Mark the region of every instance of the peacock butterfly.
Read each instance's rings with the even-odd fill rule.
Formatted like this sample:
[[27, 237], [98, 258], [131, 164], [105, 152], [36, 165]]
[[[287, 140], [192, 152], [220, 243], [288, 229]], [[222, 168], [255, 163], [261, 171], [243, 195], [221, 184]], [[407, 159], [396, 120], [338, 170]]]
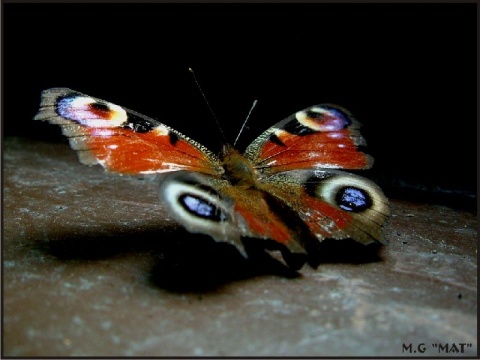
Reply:
[[367, 144], [359, 132], [360, 124], [345, 108], [328, 104], [312, 106], [290, 116], [269, 128], [251, 143], [242, 154], [229, 145], [223, 147], [221, 154], [217, 156], [200, 144], [158, 121], [117, 105], [65, 88], [54, 88], [43, 91], [40, 110], [34, 119], [60, 125], [72, 148], [77, 151], [80, 162], [87, 165], [99, 164], [109, 171], [122, 174], [138, 174], [167, 173], [162, 178], [159, 189], [161, 202], [177, 221], [191, 232], [207, 234], [215, 240], [232, 244], [247, 258], [246, 241], [264, 241], [265, 248], [278, 248], [289, 266], [300, 268], [318, 243], [326, 238], [339, 239], [349, 238], [364, 244], [382, 241], [382, 229], [389, 215], [388, 202], [380, 188], [370, 180], [337, 169], [366, 169], [372, 167], [373, 159], [358, 148]]

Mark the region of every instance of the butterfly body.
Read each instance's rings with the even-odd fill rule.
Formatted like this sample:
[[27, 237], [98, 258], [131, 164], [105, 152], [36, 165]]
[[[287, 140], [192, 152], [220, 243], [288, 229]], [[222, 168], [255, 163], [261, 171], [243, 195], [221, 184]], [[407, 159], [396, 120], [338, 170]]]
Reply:
[[298, 112], [268, 129], [249, 145], [243, 154], [226, 144], [218, 157], [200, 144], [158, 121], [114, 104], [65, 88], [54, 88], [43, 91], [40, 111], [35, 118], [60, 125], [83, 164], [92, 165], [99, 164], [109, 171], [125, 174], [166, 173], [160, 184], [160, 199], [175, 219], [191, 232], [207, 234], [216, 240], [232, 243], [246, 256], [243, 238], [265, 240], [265, 246], [278, 245], [286, 261], [290, 254], [307, 254], [313, 243], [329, 238], [339, 239], [350, 238], [366, 244], [382, 240], [382, 229], [389, 213], [387, 200], [378, 186], [364, 178], [341, 171], [341, 169], [365, 169], [371, 167], [373, 159], [358, 149], [366, 144], [358, 129], [360, 125], [346, 109], [332, 105], [317, 105]]

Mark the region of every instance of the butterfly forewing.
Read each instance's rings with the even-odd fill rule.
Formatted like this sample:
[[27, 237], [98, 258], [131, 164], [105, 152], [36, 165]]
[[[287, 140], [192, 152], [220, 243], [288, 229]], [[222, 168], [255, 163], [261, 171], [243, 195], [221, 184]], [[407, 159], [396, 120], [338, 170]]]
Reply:
[[360, 124], [348, 111], [340, 107], [332, 105], [317, 105], [298, 112], [273, 126], [263, 133], [247, 147], [245, 154], [254, 164], [255, 168], [262, 174], [273, 174], [289, 170], [319, 168], [352, 169], [365, 169], [371, 167], [374, 159], [358, 150], [360, 146], [367, 144], [359, 132]]
[[99, 164], [110, 171], [127, 174], [140, 174], [157, 173], [183, 170], [196, 171], [217, 176], [223, 173], [223, 169], [219, 160], [209, 151], [201, 145], [156, 120], [119, 106], [66, 88], [54, 88], [43, 91], [40, 112], [35, 116], [35, 120], [45, 120], [51, 123], [60, 125], [64, 134], [68, 137], [72, 148], [77, 151], [81, 162], [88, 165]]

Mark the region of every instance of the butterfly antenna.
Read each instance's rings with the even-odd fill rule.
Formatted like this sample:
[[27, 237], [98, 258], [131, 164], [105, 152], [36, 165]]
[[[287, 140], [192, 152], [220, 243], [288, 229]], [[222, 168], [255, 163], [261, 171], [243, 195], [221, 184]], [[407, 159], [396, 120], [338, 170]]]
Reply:
[[233, 146], [235, 146], [246, 125], [253, 110], [257, 103], [257, 99], [256, 101], [255, 99], [246, 118], [234, 142]]
[[189, 70], [192, 74], [195, 82], [211, 113], [212, 114], [215, 121], [223, 139], [224, 143], [225, 144], [229, 143], [228, 142], [217, 118], [206, 97], [198, 81], [192, 68], [189, 68]]

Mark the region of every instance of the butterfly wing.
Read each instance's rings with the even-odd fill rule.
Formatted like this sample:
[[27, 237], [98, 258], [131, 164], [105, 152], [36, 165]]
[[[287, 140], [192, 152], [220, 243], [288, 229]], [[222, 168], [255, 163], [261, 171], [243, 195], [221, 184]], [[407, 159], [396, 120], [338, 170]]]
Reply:
[[288, 254], [305, 255], [306, 251], [303, 244], [302, 232], [289, 224], [281, 211], [273, 207], [271, 194], [257, 189], [247, 189], [240, 186], [233, 186], [228, 181], [203, 174], [185, 171], [181, 171], [165, 175], [160, 185], [160, 197], [171, 215], [189, 231], [211, 235], [216, 241], [228, 242], [236, 246], [242, 254], [246, 255], [244, 239], [249, 238], [263, 239], [267, 248], [271, 245], [281, 245], [273, 248], [288, 251], [284, 256], [287, 263], [291, 260], [297, 261], [299, 257], [294, 260], [295, 256], [288, 258]]
[[298, 112], [273, 126], [260, 135], [246, 150], [245, 156], [251, 160], [256, 171], [262, 188], [287, 205], [303, 222], [314, 236], [320, 241], [326, 238], [341, 239], [350, 238], [365, 244], [382, 240], [382, 229], [389, 214], [388, 201], [379, 186], [364, 178], [335, 169], [366, 169], [372, 166], [373, 158], [358, 149], [367, 144], [359, 131], [361, 125], [346, 109], [332, 105], [317, 105]]
[[380, 188], [371, 181], [359, 176], [336, 170], [295, 170], [276, 174], [269, 177], [265, 182], [269, 192], [286, 203], [299, 217], [306, 225], [314, 236], [320, 241], [326, 238], [340, 239], [351, 238], [361, 243], [368, 244], [376, 241], [383, 242], [382, 235], [383, 227], [389, 215], [388, 201]]
[[68, 136], [71, 147], [76, 150], [81, 163], [89, 165], [99, 164], [109, 171], [126, 174], [143, 174], [167, 172], [182, 170], [196, 171], [214, 175], [222, 174], [223, 169], [219, 160], [203, 146], [156, 120], [119, 106], [66, 88], [54, 88], [43, 91], [40, 110], [34, 119], [47, 121], [61, 126], [63, 134]]
[[317, 168], [352, 169], [365, 169], [371, 167], [373, 163], [373, 159], [358, 149], [367, 144], [359, 132], [361, 124], [345, 109], [332, 105], [317, 105], [298, 112], [292, 115], [268, 129], [246, 148], [245, 156], [252, 161], [259, 174], [267, 175], [290, 170]]

